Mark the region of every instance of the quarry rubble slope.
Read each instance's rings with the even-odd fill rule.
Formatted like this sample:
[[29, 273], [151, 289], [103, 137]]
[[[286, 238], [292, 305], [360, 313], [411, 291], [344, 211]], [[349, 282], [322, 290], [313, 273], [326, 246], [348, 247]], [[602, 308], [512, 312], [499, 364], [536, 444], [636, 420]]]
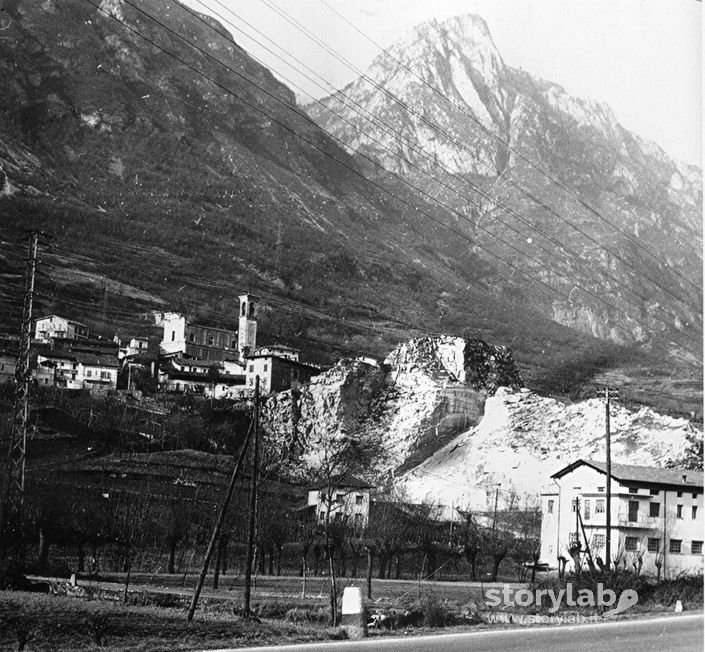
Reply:
[[[405, 473], [398, 481], [413, 501], [431, 500], [449, 507], [489, 508], [498, 487], [504, 500], [513, 492], [526, 499], [533, 500], [550, 482], [550, 476], [564, 466], [577, 459], [605, 460], [605, 405], [602, 399], [593, 399], [569, 405], [536, 394], [527, 389], [500, 388], [486, 403], [484, 415], [479, 423], [458, 436], [417, 467]], [[632, 411], [612, 402], [610, 408], [612, 460], [617, 463], [663, 467], [667, 461], [680, 459], [688, 445], [688, 437], [699, 432], [688, 420], [661, 415], [648, 408]]]

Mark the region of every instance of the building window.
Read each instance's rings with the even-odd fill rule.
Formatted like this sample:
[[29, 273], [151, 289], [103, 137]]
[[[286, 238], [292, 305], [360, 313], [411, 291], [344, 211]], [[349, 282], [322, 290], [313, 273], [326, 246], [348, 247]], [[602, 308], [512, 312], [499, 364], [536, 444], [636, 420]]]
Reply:
[[593, 547], [597, 549], [601, 549], [604, 547], [605, 543], [605, 535], [601, 534], [595, 534], [593, 537]]
[[319, 516], [319, 520], [322, 521], [326, 520], [325, 519], [325, 511], [321, 511]]
[[660, 550], [660, 538], [648, 538], [647, 547], [648, 552], [658, 553]]
[[553, 499], [549, 499], [547, 505], [547, 512], [550, 514], [552, 514], [554, 509], [554, 501]]
[[660, 503], [656, 502], [652, 502], [651, 504], [650, 502], [649, 512], [649, 516], [652, 517], [658, 517], [660, 512]]
[[672, 553], [680, 553], [681, 551], [682, 540], [674, 539], [670, 539], [669, 544], [669, 552]]
[[570, 532], [569, 535], [569, 548], [573, 548], [580, 547], [580, 542], [579, 535], [575, 532]]
[[574, 514], [576, 511], [577, 506], [578, 502], [578, 499], [576, 498], [571, 501], [571, 510]]
[[342, 516], [343, 516], [342, 512], [336, 512], [334, 518], [335, 522], [339, 522], [342, 520]]
[[597, 489], [598, 493], [599, 491], [600, 493], [605, 491], [605, 486], [598, 486]]
[[211, 346], [214, 344], [214, 340], [213, 336], [209, 336], [208, 339], [208, 345]]
[[605, 500], [603, 499], [596, 499], [595, 504], [595, 513], [597, 514], [601, 514], [605, 512]]
[[692, 508], [692, 518], [693, 520], [697, 519], [697, 513], [698, 507], [695, 505], [693, 505]]
[[356, 495], [356, 505], [362, 505], [364, 500], [364, 496], [362, 495]]
[[344, 494], [340, 493], [337, 493], [335, 496], [335, 502], [338, 503], [342, 503], [344, 498]]
[[363, 515], [360, 513], [355, 513], [354, 516], [354, 523], [355, 525], [359, 525], [362, 523]]
[[250, 373], [254, 373], [254, 365], [250, 364], [252, 365], [249, 365], [249, 371]]
[[189, 340], [190, 342], [194, 342], [195, 340], [195, 335], [194, 333], [190, 333], [189, 336]]
[[231, 344], [231, 348], [235, 349], [236, 347], [237, 349], [237, 340], [232, 340]]
[[171, 341], [175, 341], [175, 331], [172, 331], [171, 337]]
[[698, 495], [697, 492], [693, 492], [692, 494], [692, 498], [696, 500]]
[[678, 519], [682, 519], [683, 517], [683, 505], [679, 504], [678, 506], [677, 504], [676, 516]]
[[677, 497], [682, 497], [683, 493], [682, 491], [678, 491], [677, 493]]
[[628, 501], [628, 522], [636, 522], [638, 519], [639, 501]]
[[86, 369], [86, 377], [89, 378], [92, 376], [92, 372], [89, 368], [87, 371]]
[[625, 539], [625, 551], [636, 551], [638, 544], [638, 538], [636, 537], [627, 536]]
[[698, 555], [702, 554], [703, 548], [703, 541], [699, 541], [693, 540], [691, 544], [691, 553], [694, 554], [698, 554]]
[[110, 373], [108, 372], [103, 371], [99, 373], [102, 380], [110, 380]]
[[588, 521], [591, 517], [591, 506], [590, 501], [591, 500], [587, 499], [584, 502], [584, 519]]
[[630, 494], [638, 494], [639, 490], [638, 488], [634, 487], [630, 487], [629, 486], [628, 491]]
[[659, 489], [653, 488], [651, 488], [650, 491], [650, 495], [654, 496], [658, 496], [659, 494]]
[[268, 365], [266, 362], [263, 366], [263, 371], [266, 372], [268, 371]]

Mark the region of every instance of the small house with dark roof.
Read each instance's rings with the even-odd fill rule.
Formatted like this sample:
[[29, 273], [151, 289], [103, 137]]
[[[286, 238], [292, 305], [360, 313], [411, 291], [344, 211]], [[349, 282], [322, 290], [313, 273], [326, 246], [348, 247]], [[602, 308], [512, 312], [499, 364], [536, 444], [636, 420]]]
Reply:
[[236, 361], [223, 361], [218, 363], [182, 358], [169, 358], [162, 361], [159, 371], [159, 384], [162, 391], [178, 393], [190, 393], [218, 399], [239, 397], [245, 391], [245, 373], [243, 365]]
[[323, 524], [327, 518], [333, 523], [342, 523], [359, 528], [365, 528], [369, 520], [370, 506], [370, 492], [375, 488], [371, 484], [351, 475], [334, 478], [329, 481], [319, 481], [309, 487], [307, 505], [309, 509], [315, 509], [316, 521]]
[[35, 371], [36, 382], [40, 385], [54, 386], [69, 389], [87, 389], [93, 391], [106, 391], [116, 389], [119, 364], [116, 357], [109, 355], [103, 355], [87, 352], [61, 351], [42, 351], [37, 354], [37, 365]]
[[[651, 575], [669, 578], [684, 572], [703, 572], [703, 471], [612, 463], [611, 467], [610, 539], [611, 565]], [[564, 566], [566, 570], [574, 570], [576, 563], [582, 565], [604, 562], [607, 527], [607, 473], [605, 461], [577, 460], [551, 475], [552, 484], [542, 494], [541, 561], [553, 566]]]
[[89, 334], [88, 327], [82, 323], [56, 315], [48, 315], [35, 320], [34, 325], [34, 338], [41, 341], [48, 341], [54, 338], [65, 338], [72, 339], [87, 338]]
[[116, 389], [119, 369], [119, 363], [116, 356], [110, 355], [102, 355], [86, 352], [80, 352], [75, 354], [79, 365], [79, 370], [80, 376], [84, 389], [101, 392]]

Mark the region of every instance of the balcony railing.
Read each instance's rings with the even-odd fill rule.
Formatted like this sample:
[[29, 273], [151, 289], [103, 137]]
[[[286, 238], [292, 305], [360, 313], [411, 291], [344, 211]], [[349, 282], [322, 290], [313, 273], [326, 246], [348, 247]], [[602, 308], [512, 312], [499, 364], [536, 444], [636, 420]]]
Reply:
[[[661, 521], [660, 517], [653, 517], [640, 513], [630, 515], [628, 512], [612, 513], [611, 521], [612, 527], [621, 527], [647, 529], [654, 529], [660, 527]], [[604, 527], [606, 524], [606, 515], [603, 513], [593, 513], [590, 518], [583, 518], [585, 527]]]
[[644, 529], [653, 529], [659, 527], [660, 521], [659, 517], [653, 517], [641, 514], [618, 513], [615, 524], [620, 527], [628, 527]]

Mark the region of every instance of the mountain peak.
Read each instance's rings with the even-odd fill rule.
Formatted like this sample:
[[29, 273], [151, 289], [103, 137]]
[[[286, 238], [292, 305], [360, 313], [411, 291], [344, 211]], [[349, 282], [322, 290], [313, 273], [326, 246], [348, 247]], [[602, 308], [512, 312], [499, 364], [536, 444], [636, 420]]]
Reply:
[[[452, 55], [460, 59], [467, 59], [474, 64], [479, 63], [482, 72], [487, 72], [485, 62], [491, 61], [494, 68], [501, 69], [504, 65], [502, 58], [492, 38], [487, 24], [482, 17], [472, 14], [465, 14], [440, 21], [433, 19], [416, 26], [406, 35], [389, 48], [389, 53], [406, 64], [423, 62], [430, 54], [434, 60], [437, 54], [445, 58]], [[383, 61], [386, 55], [381, 55], [375, 63]]]

